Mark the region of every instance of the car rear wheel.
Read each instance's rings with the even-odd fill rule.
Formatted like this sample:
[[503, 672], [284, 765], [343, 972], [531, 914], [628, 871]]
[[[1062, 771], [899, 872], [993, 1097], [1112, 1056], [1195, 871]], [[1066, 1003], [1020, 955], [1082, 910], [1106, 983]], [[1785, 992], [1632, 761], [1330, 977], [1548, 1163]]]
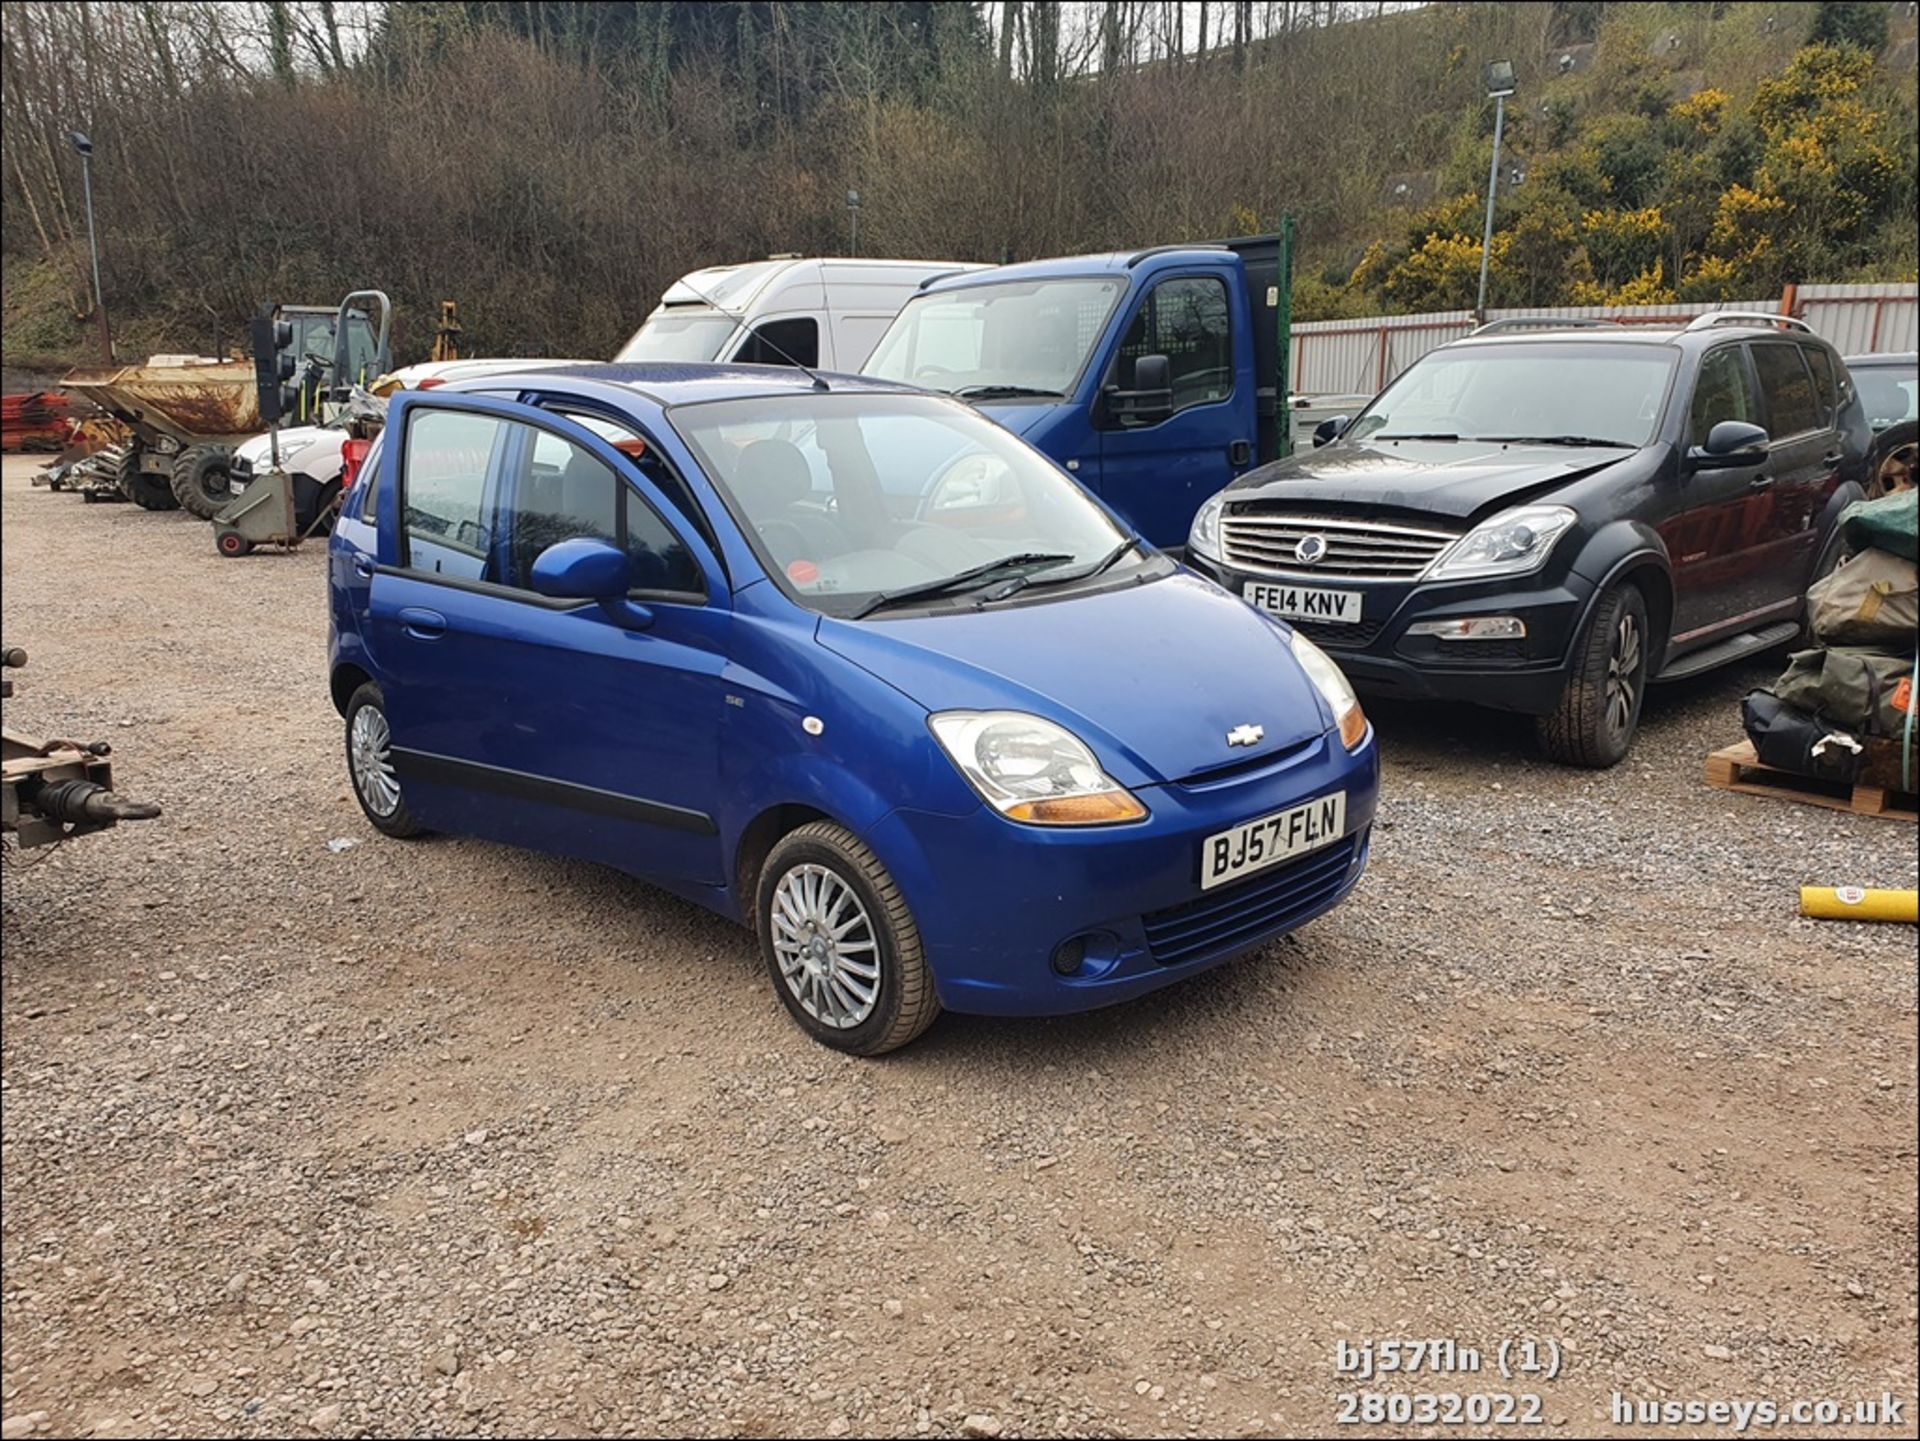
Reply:
[[420, 834], [420, 828], [410, 814], [393, 764], [391, 728], [384, 711], [384, 699], [378, 687], [370, 682], [361, 685], [350, 698], [345, 718], [347, 764], [356, 797], [369, 821], [384, 834], [400, 839]]
[[801, 1028], [821, 1043], [855, 1054], [877, 1055], [907, 1044], [932, 1024], [940, 1009], [915, 923], [903, 897], [879, 859], [853, 833], [833, 822], [815, 822], [794, 830], [775, 845], [760, 873], [755, 898], [756, 924], [763, 954], [777, 994]]
[[1538, 718], [1537, 731], [1544, 753], [1561, 764], [1594, 769], [1609, 768], [1626, 756], [1637, 733], [1648, 675], [1651, 645], [1644, 597], [1630, 582], [1607, 590], [1596, 604], [1575, 654], [1575, 663], [1555, 711]]

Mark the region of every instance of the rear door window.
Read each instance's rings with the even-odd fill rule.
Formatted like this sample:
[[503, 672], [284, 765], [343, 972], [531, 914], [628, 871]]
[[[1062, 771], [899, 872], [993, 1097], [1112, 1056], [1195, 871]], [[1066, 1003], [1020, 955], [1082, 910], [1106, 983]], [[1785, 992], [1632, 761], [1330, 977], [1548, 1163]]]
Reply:
[[1761, 424], [1760, 408], [1742, 346], [1724, 346], [1709, 353], [1703, 361], [1692, 399], [1689, 430], [1689, 445], [1702, 446], [1715, 425], [1727, 421]]
[[1824, 349], [1815, 345], [1802, 348], [1813, 374], [1819, 409], [1819, 422], [1822, 427], [1832, 425], [1837, 403], [1837, 389], [1833, 364], [1829, 355]]
[[1752, 350], [1767, 408], [1769, 435], [1776, 440], [1816, 430], [1822, 427], [1819, 405], [1812, 378], [1803, 359], [1801, 347], [1785, 342], [1755, 344]]

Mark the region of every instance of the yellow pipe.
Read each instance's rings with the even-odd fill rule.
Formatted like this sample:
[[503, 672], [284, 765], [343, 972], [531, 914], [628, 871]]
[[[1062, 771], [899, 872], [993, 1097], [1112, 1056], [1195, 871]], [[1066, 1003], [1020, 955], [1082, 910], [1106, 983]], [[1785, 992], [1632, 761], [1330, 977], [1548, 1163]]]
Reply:
[[1821, 919], [1920, 923], [1920, 893], [1915, 890], [1870, 889], [1857, 887], [1802, 887], [1800, 894], [1800, 913], [1804, 916]]

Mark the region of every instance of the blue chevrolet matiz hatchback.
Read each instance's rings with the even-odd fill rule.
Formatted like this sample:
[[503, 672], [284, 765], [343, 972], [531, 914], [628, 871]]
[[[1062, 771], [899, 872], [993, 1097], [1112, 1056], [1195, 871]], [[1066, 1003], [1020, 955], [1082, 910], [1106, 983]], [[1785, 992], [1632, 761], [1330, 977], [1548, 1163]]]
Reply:
[[868, 1055], [904, 1045], [945, 1009], [1011, 1015], [1069, 1012], [1138, 996], [1268, 941], [1334, 906], [1362, 875], [1378, 787], [1373, 734], [1340, 671], [1309, 641], [1151, 549], [1037, 451], [961, 403], [881, 382], [768, 367], [594, 365], [492, 377], [393, 397], [385, 432], [349, 495], [331, 542], [331, 680], [354, 790], [371, 823], [390, 836], [457, 831], [619, 867], [754, 927], [776, 992], [803, 1029], [830, 1046]]

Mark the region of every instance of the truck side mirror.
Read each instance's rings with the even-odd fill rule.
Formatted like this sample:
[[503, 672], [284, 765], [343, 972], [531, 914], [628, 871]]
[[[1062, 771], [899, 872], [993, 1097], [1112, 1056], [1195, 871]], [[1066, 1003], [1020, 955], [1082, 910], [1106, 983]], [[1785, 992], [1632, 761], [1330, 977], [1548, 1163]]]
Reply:
[[1170, 359], [1163, 353], [1139, 356], [1134, 365], [1134, 389], [1125, 391], [1112, 386], [1105, 391], [1111, 414], [1124, 425], [1153, 424], [1173, 414], [1173, 400]]
[[1312, 443], [1315, 448], [1322, 447], [1339, 438], [1350, 422], [1350, 417], [1343, 415], [1326, 418], [1316, 426], [1312, 436]]

